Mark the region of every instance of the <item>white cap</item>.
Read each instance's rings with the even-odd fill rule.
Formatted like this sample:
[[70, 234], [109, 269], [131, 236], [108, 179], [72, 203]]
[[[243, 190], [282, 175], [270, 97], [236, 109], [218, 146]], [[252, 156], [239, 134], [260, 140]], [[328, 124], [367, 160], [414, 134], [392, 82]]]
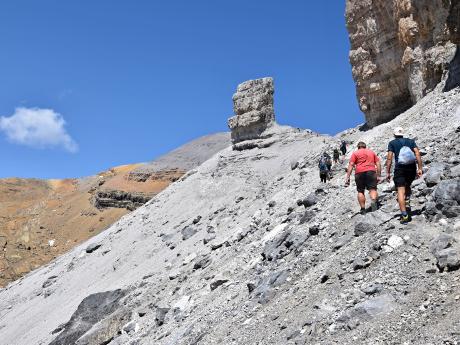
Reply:
[[395, 129], [394, 127], [394, 132], [393, 132], [395, 136], [404, 136], [404, 129], [401, 127], [396, 127]]

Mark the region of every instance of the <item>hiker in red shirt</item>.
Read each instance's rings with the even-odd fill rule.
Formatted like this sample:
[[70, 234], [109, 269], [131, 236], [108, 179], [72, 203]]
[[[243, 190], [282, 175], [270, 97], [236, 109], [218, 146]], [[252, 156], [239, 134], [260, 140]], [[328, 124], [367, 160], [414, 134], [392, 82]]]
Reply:
[[355, 178], [358, 194], [358, 199], [361, 209], [360, 213], [364, 215], [366, 211], [365, 206], [366, 200], [365, 193], [365, 189], [369, 190], [371, 201], [371, 207], [372, 211], [376, 211], [378, 207], [377, 200], [378, 196], [377, 191], [377, 186], [381, 173], [381, 164], [379, 159], [375, 153], [371, 150], [366, 148], [366, 144], [363, 142], [358, 142], [358, 150], [354, 152], [351, 156], [347, 171], [346, 186], [350, 185], [350, 178], [353, 168], [355, 168]]

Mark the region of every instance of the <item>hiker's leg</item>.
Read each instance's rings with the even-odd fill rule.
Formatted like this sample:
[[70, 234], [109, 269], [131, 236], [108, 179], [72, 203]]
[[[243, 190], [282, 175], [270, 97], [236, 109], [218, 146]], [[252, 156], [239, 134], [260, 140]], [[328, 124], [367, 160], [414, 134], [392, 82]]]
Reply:
[[364, 192], [358, 192], [358, 201], [361, 208], [361, 209], [365, 208], [365, 204], [366, 200]]
[[397, 190], [397, 197], [399, 205], [401, 212], [406, 212], [406, 205], [405, 201], [406, 189], [403, 185], [403, 187], [398, 187]]
[[405, 197], [406, 199], [410, 199], [412, 192], [410, 183], [409, 185], [406, 185], [405, 190]]
[[370, 189], [369, 193], [371, 198], [371, 208], [372, 212], [374, 212], [378, 210], [378, 194], [377, 189]]
[[372, 200], [373, 201], [377, 201], [378, 197], [378, 193], [376, 189], [371, 189], [369, 192], [370, 197]]

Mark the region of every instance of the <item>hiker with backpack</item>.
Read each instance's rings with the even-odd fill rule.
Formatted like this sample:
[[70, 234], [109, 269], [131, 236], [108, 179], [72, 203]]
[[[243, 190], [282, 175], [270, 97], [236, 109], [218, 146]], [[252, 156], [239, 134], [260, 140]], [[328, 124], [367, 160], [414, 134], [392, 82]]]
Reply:
[[340, 150], [343, 156], [345, 156], [345, 155], [347, 152], [347, 145], [345, 141], [342, 141], [340, 148]]
[[330, 173], [332, 165], [331, 157], [325, 152], [324, 152], [320, 158], [318, 165], [320, 173], [320, 181], [326, 183], [329, 178], [330, 180]]
[[394, 139], [388, 144], [387, 163], [387, 180], [391, 181], [391, 170], [393, 159], [394, 158], [395, 162], [393, 178], [397, 192], [397, 196], [399, 207], [401, 212], [400, 219], [401, 224], [406, 224], [412, 219], [408, 211], [410, 211], [410, 207], [411, 185], [414, 180], [422, 176], [422, 162], [419, 150], [414, 140], [410, 139], [404, 137], [404, 131], [402, 127], [398, 127], [394, 129]]
[[378, 208], [378, 201], [377, 185], [380, 179], [381, 171], [381, 165], [380, 160], [376, 154], [371, 150], [367, 148], [365, 143], [361, 141], [358, 144], [358, 150], [352, 153], [348, 166], [345, 186], [349, 186], [351, 173], [355, 168], [355, 179], [358, 195], [358, 201], [361, 209], [360, 213], [364, 215], [367, 212], [365, 207], [366, 203], [365, 189], [369, 190], [371, 201], [371, 207], [372, 211], [376, 211]]
[[339, 160], [340, 154], [339, 150], [336, 148], [335, 150], [334, 148], [333, 154], [333, 158], [334, 164], [337, 164]]

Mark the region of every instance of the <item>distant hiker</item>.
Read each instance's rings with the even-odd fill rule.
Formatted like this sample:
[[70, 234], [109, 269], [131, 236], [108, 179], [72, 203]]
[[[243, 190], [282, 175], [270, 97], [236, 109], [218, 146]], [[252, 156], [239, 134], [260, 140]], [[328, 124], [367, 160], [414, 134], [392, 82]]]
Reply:
[[407, 224], [411, 219], [408, 210], [410, 211], [411, 183], [417, 178], [422, 176], [422, 162], [419, 150], [414, 140], [406, 138], [404, 138], [404, 130], [400, 126], [394, 129], [394, 139], [388, 144], [387, 163], [387, 180], [391, 181], [391, 170], [393, 159], [395, 160], [394, 174], [393, 178], [397, 192], [397, 197], [401, 213], [400, 220], [401, 224]]
[[327, 182], [327, 179], [330, 179], [330, 172], [332, 163], [331, 158], [325, 151], [320, 158], [318, 165], [320, 173], [320, 176], [321, 182]]
[[343, 156], [345, 156], [345, 155], [347, 151], [347, 145], [345, 141], [342, 141], [340, 148], [340, 152], [341, 151]]
[[324, 152], [323, 155], [323, 157], [325, 157], [327, 167], [328, 167], [329, 172], [331, 172], [332, 166], [332, 159], [330, 155], [326, 152]]
[[333, 154], [333, 158], [334, 164], [337, 164], [339, 160], [340, 154], [339, 150], [336, 148], [335, 150], [334, 148]]
[[363, 142], [358, 142], [358, 150], [354, 152], [351, 156], [347, 171], [346, 182], [347, 187], [350, 183], [350, 175], [355, 167], [355, 178], [358, 194], [358, 201], [361, 208], [360, 214], [365, 214], [365, 203], [366, 205], [365, 189], [369, 190], [371, 201], [371, 207], [372, 211], [376, 211], [378, 207], [377, 201], [378, 197], [377, 190], [377, 186], [381, 173], [381, 164], [379, 159], [375, 153], [371, 150], [366, 148], [366, 144]]

